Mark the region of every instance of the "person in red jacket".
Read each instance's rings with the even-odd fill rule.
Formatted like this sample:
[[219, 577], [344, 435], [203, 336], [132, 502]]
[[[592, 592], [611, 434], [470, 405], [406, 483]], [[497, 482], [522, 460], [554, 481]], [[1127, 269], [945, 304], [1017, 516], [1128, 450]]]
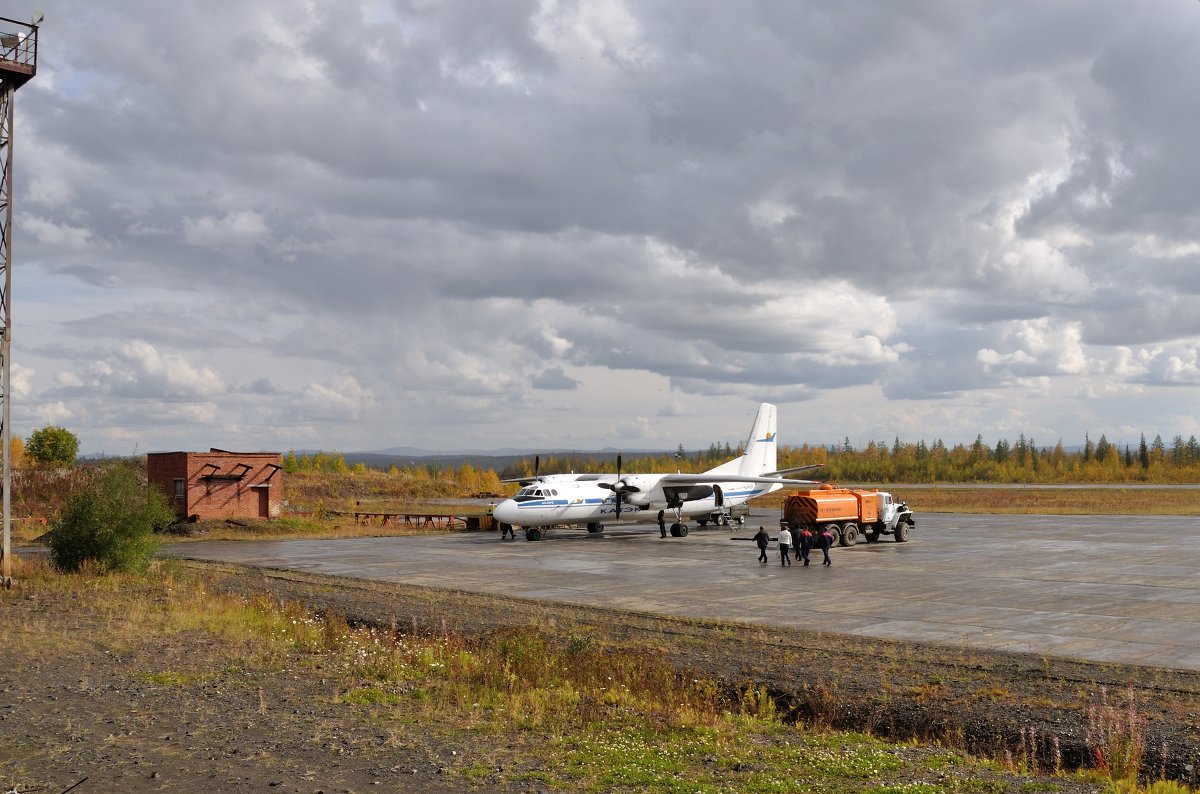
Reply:
[[833, 534], [827, 527], [821, 531], [820, 540], [824, 558], [823, 563], [824, 566], [832, 566], [829, 552], [833, 542]]
[[798, 531], [799, 536], [797, 540], [798, 551], [797, 554], [802, 561], [804, 566], [808, 566], [810, 561], [809, 556], [813, 541], [813, 533], [807, 526]]

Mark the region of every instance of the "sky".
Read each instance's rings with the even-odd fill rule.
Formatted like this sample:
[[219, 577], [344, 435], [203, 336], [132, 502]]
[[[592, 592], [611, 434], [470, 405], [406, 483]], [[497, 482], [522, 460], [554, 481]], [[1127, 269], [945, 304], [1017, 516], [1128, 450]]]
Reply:
[[926, 0], [835, 3], [800, 0], [497, 0], [255, 0], [45, 0], [9, 3], [0, 14], [24, 21], [41, 8], [38, 75], [15, 95], [11, 414], [14, 435], [57, 424], [79, 436], [81, 452], [125, 455], [167, 450], [323, 450], [688, 449], [744, 439], [759, 402], [777, 403], [782, 445], [1017, 438], [1022, 433], [1040, 444], [1200, 435], [1200, 156], [1200, 4], [1194, 0]]

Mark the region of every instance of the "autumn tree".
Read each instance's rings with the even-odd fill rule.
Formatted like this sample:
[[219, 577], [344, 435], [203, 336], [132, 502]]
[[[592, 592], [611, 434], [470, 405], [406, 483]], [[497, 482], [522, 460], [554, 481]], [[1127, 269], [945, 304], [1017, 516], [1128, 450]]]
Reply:
[[44, 466], [71, 467], [75, 464], [79, 446], [78, 438], [71, 432], [59, 426], [49, 426], [34, 431], [26, 441], [25, 450], [28, 457], [35, 465]]

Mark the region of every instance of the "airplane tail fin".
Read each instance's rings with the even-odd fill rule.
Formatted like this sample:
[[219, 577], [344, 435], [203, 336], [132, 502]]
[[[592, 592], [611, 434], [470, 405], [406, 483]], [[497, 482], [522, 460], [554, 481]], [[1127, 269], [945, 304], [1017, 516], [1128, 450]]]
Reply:
[[763, 403], [759, 407], [743, 453], [739, 458], [727, 462], [713, 469], [709, 473], [730, 474], [742, 476], [761, 476], [769, 472], [774, 472], [777, 467], [777, 445], [776, 441], [777, 427], [776, 405]]

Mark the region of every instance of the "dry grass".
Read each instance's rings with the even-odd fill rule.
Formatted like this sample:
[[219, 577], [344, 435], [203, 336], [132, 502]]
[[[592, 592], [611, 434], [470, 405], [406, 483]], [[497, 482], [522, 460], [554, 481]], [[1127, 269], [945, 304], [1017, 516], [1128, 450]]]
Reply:
[[1083, 488], [1075, 489], [1041, 489], [1034, 487], [990, 489], [906, 487], [895, 495], [909, 504], [917, 514], [936, 512], [1003, 514], [1120, 515], [1200, 515], [1200, 489]]

